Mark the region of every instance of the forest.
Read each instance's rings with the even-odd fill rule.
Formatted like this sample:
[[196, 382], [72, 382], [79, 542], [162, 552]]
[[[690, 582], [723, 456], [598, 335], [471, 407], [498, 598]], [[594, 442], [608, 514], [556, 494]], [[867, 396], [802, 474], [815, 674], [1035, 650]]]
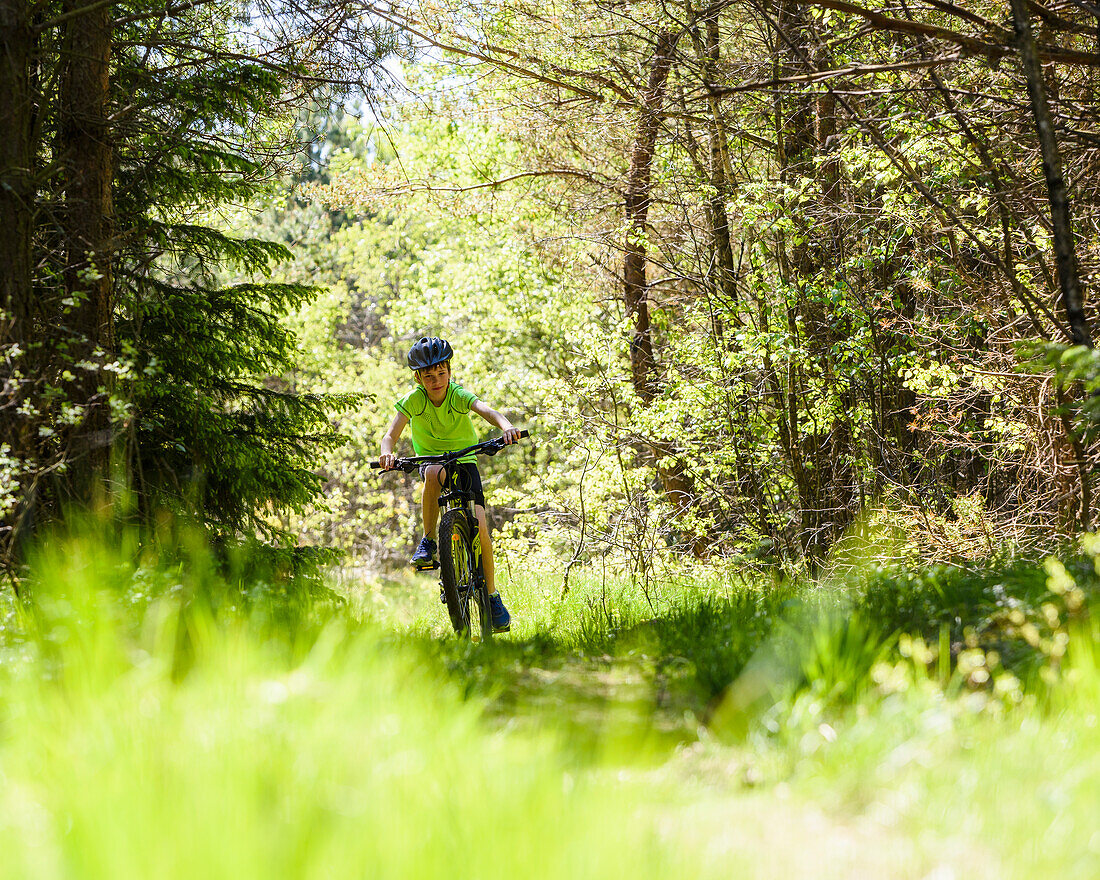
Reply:
[[[1100, 369], [1091, 292], [1100, 280], [1100, 8], [1085, 0], [486, 0], [0, 0], [0, 780], [0, 877], [353, 876], [698, 877], [1094, 877], [1100, 874], [1100, 537]], [[451, 342], [453, 379], [530, 436], [480, 464], [500, 590], [514, 617], [509, 634], [454, 633], [436, 576], [408, 568], [423, 529], [419, 475], [373, 469], [397, 400], [416, 386], [405, 355], [425, 335]]]

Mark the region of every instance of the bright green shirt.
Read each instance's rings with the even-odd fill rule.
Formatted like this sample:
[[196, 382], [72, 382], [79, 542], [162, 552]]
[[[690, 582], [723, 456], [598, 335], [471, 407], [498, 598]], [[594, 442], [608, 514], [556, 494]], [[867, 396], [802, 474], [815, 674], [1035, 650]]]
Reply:
[[[476, 444], [478, 437], [470, 416], [471, 405], [479, 398], [452, 381], [441, 405], [437, 407], [432, 404], [424, 388], [419, 386], [394, 403], [395, 409], [410, 420], [413, 449], [417, 455], [437, 455], [455, 451]], [[472, 454], [463, 457], [460, 461], [476, 462], [476, 456]]]

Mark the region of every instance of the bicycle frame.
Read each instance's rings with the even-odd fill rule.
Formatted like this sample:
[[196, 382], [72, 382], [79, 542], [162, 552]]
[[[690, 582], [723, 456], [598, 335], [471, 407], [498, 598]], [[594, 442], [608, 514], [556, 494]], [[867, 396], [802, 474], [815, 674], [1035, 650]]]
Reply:
[[474, 513], [475, 497], [471, 487], [460, 486], [458, 478], [461, 472], [453, 465], [445, 468], [446, 476], [441, 485], [442, 490], [438, 500], [441, 514], [446, 510], [460, 507], [465, 510], [472, 521], [476, 524], [476, 517]]

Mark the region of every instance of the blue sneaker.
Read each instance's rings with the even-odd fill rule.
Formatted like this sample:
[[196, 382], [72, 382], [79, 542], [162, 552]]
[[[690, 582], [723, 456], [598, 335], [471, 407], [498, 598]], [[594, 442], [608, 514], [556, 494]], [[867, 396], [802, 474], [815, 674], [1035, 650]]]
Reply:
[[505, 606], [499, 593], [494, 593], [489, 596], [492, 623], [494, 632], [499, 633], [510, 631], [510, 622], [511, 618], [509, 613]]
[[436, 559], [437, 546], [436, 541], [425, 536], [420, 542], [418, 548], [412, 557], [411, 562], [414, 568], [419, 571], [432, 570], [438, 568], [439, 563]]

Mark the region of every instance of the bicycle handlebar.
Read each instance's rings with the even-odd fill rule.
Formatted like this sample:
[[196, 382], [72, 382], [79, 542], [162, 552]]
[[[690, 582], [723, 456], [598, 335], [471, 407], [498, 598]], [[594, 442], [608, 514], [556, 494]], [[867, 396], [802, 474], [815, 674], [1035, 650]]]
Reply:
[[[402, 458], [397, 458], [391, 470], [401, 470], [408, 473], [425, 464], [450, 464], [462, 457], [471, 453], [476, 454], [494, 455], [506, 446], [502, 437], [497, 437], [475, 444], [464, 449], [439, 455]], [[521, 430], [518, 435], [520, 439], [529, 437], [529, 430]], [[379, 461], [373, 461], [369, 463], [371, 469], [380, 469]]]

